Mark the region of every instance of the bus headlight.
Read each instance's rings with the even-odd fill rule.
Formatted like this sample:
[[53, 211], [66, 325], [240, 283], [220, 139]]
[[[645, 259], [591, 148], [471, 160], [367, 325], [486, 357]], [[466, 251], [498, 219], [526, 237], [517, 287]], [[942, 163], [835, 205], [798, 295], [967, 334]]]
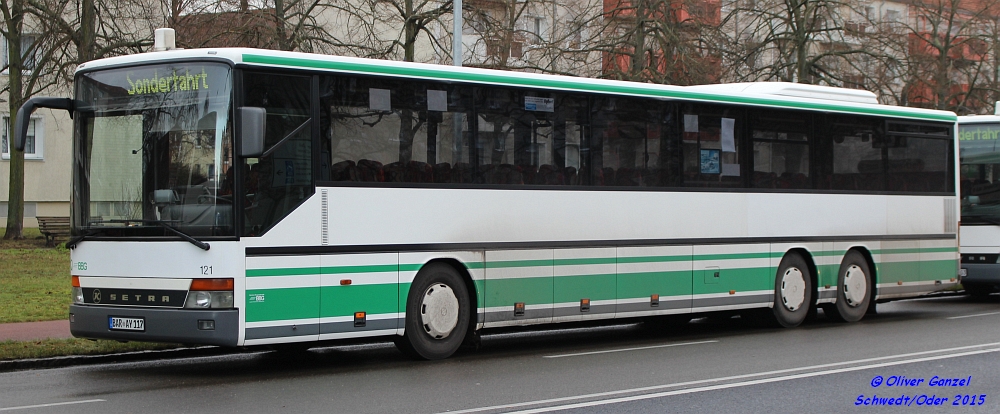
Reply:
[[186, 301], [184, 308], [207, 309], [230, 309], [234, 307], [234, 283], [233, 279], [193, 279]]
[[204, 308], [209, 308], [211, 304], [211, 292], [192, 292], [191, 297], [188, 301], [191, 306], [189, 307]]
[[206, 309], [230, 309], [234, 307], [234, 295], [232, 291], [189, 291], [184, 308]]
[[79, 276], [73, 275], [71, 278], [72, 294], [73, 304], [80, 304], [84, 303], [84, 299], [82, 289], [79, 278]]

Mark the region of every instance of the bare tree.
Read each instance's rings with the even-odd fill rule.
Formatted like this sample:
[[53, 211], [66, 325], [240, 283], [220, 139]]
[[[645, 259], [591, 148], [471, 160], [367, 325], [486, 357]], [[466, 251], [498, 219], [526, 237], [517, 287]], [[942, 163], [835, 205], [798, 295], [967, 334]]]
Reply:
[[[63, 48], [59, 37], [44, 28], [37, 17], [31, 14], [26, 0], [0, 0], [0, 12], [3, 18], [3, 23], [0, 27], [0, 33], [7, 43], [7, 61], [3, 68], [7, 73], [7, 83], [2, 90], [7, 93], [8, 113], [14, 114], [26, 100], [48, 89], [57, 83], [58, 77], [53, 74], [53, 69], [62, 59], [61, 52]], [[10, 154], [8, 208], [5, 239], [23, 239], [24, 199], [24, 152], [16, 149], [10, 131], [16, 131], [18, 126], [12, 116], [9, 123], [7, 148]]]
[[[181, 0], [169, 0], [167, 24], [178, 31], [179, 45], [187, 48], [210, 47], [251, 47], [280, 50], [328, 53], [365, 56], [374, 54], [373, 48], [367, 41], [353, 42], [353, 36], [358, 33], [357, 27], [370, 28], [370, 24], [365, 24], [357, 12], [358, 2], [331, 2], [323, 0], [268, 0], [260, 2], [250, 2], [246, 0], [227, 0], [219, 2], [196, 2]], [[364, 34], [356, 37], [364, 39], [368, 31], [362, 30]]]
[[906, 36], [904, 45], [896, 45], [897, 49], [905, 49], [904, 57], [899, 60], [904, 69], [905, 85], [899, 92], [898, 100], [901, 104], [964, 112], [976, 112], [987, 104], [984, 100], [989, 88], [989, 80], [995, 78], [997, 67], [993, 65], [990, 56], [990, 27], [995, 26], [996, 13], [991, 11], [998, 6], [993, 0], [981, 1], [947, 0], [916, 0], [909, 4], [909, 17], [903, 26]]
[[704, 2], [681, 0], [634, 0], [615, 2], [605, 2], [603, 36], [598, 46], [603, 56], [602, 70], [605, 77], [627, 80], [675, 84], [696, 84], [713, 82], [718, 79], [718, 59], [709, 40], [720, 22], [717, 2]]
[[720, 52], [724, 59], [723, 67], [727, 69], [724, 78], [730, 81], [778, 81], [840, 85], [843, 81], [839, 71], [845, 60], [868, 53], [861, 45], [844, 39], [845, 31], [851, 32], [844, 17], [850, 14], [853, 5], [847, 1], [835, 0], [726, 0], [723, 21], [725, 41]]

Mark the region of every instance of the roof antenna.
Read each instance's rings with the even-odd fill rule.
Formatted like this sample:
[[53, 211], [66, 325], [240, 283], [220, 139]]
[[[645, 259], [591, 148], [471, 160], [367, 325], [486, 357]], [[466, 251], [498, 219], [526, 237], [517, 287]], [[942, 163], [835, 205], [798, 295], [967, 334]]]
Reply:
[[153, 51], [156, 52], [172, 50], [176, 49], [175, 32], [173, 28], [159, 28], [154, 31], [154, 42]]

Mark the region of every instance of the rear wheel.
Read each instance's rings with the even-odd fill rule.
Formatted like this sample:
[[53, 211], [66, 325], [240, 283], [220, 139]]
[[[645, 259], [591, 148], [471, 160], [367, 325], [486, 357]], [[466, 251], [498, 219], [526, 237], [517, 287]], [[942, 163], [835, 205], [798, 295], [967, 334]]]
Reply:
[[462, 345], [469, 327], [470, 315], [470, 300], [464, 281], [453, 268], [445, 264], [437, 263], [425, 266], [417, 275], [410, 287], [407, 299], [404, 335], [395, 339], [395, 344], [404, 354], [417, 359], [441, 359], [449, 357]]
[[804, 321], [812, 304], [812, 278], [808, 265], [802, 257], [794, 252], [786, 255], [779, 264], [775, 282], [775, 299], [772, 311], [774, 319], [781, 327], [796, 327]]
[[861, 320], [868, 310], [872, 294], [870, 269], [863, 255], [856, 251], [850, 251], [844, 257], [838, 273], [838, 287], [836, 303], [829, 315], [838, 321], [855, 322]]

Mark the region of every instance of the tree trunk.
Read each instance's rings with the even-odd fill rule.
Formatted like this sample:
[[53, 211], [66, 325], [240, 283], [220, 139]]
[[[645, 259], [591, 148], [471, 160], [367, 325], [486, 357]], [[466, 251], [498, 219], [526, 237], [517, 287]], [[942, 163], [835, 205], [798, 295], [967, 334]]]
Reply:
[[413, 62], [415, 59], [415, 44], [418, 30], [414, 18], [413, 0], [405, 0], [404, 5], [404, 43], [404, 61], [409, 62]]
[[[18, 131], [14, 116], [23, 103], [23, 80], [22, 76], [23, 64], [21, 44], [21, 38], [24, 15], [22, 0], [12, 0], [11, 5], [11, 19], [7, 22], [9, 66], [8, 71], [8, 113], [12, 115], [9, 124], [10, 131]], [[24, 152], [16, 150], [14, 146], [15, 142], [13, 134], [8, 133], [8, 147], [10, 154], [9, 169], [9, 187], [7, 221], [5, 239], [23, 239], [24, 187]]]
[[79, 42], [77, 46], [78, 62], [81, 63], [87, 62], [96, 58], [96, 9], [94, 0], [82, 0], [80, 13], [81, 18]]

